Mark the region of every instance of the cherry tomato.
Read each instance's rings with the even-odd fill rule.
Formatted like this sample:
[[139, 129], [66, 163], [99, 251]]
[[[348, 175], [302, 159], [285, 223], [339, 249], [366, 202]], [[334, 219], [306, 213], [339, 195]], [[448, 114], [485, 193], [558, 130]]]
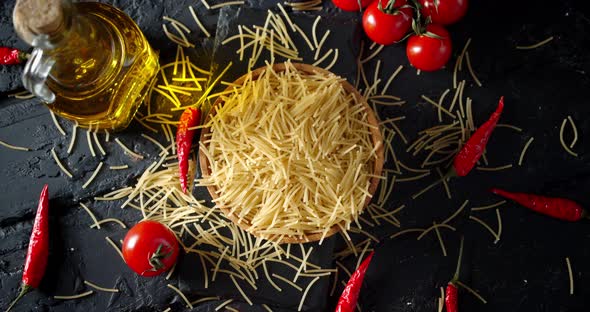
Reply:
[[[450, 58], [452, 49], [452, 45], [450, 36], [447, 30], [441, 26], [436, 24], [429, 24], [426, 28], [426, 33], [418, 35], [414, 35], [409, 38], [406, 51], [409, 62], [416, 68], [425, 71], [434, 71], [440, 69], [447, 63]], [[428, 33], [431, 33], [442, 38], [437, 38], [429, 35]]]
[[422, 14], [426, 17], [430, 17], [433, 24], [449, 25], [458, 22], [466, 13], [468, 6], [468, 0], [420, 0]]
[[[339, 8], [345, 11], [358, 11], [360, 10], [359, 5], [359, 0], [332, 0], [333, 3]], [[362, 8], [366, 7], [370, 4], [372, 0], [360, 0], [360, 1]]]
[[138, 274], [144, 276], [156, 276], [166, 271], [172, 267], [176, 261], [179, 251], [179, 247], [174, 233], [167, 227], [159, 222], [151, 221], [142, 221], [129, 230], [124, 240], [122, 251], [125, 261], [130, 268]]
[[388, 45], [400, 41], [406, 34], [410, 28], [412, 23], [412, 10], [410, 7], [398, 9], [402, 6], [407, 4], [406, 0], [395, 0], [393, 13], [386, 12], [387, 4], [394, 0], [382, 2], [383, 11], [379, 9], [379, 0], [376, 0], [369, 5], [365, 11], [362, 21], [365, 32], [370, 39], [379, 44], [384, 45]]

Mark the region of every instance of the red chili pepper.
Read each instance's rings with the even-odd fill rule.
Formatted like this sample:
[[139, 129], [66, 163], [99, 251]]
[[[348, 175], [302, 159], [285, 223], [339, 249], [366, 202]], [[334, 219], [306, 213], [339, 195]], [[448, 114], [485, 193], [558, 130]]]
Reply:
[[188, 163], [189, 156], [193, 138], [196, 130], [191, 130], [188, 128], [198, 126], [201, 120], [201, 110], [197, 108], [187, 108], [180, 117], [180, 123], [179, 123], [176, 136], [177, 152], [179, 163], [179, 174], [182, 191], [185, 193], [187, 192], [187, 185]]
[[587, 212], [578, 204], [571, 200], [563, 198], [546, 197], [538, 195], [522, 193], [512, 193], [498, 188], [494, 188], [490, 191], [495, 194], [514, 201], [525, 207], [542, 214], [550, 216], [554, 218], [569, 221], [578, 221], [588, 216]]
[[371, 252], [359, 266], [357, 270], [352, 274], [348, 282], [339, 299], [338, 303], [336, 307], [335, 312], [354, 312], [358, 299], [363, 281], [368, 267], [375, 252]]
[[445, 295], [445, 303], [446, 311], [449, 312], [458, 312], [458, 288], [451, 282], [450, 281], [447, 285]]
[[504, 105], [504, 98], [501, 97], [496, 110], [484, 124], [477, 129], [465, 144], [455, 158], [453, 166], [456, 175], [460, 177], [465, 176], [471, 171], [484, 152], [489, 139], [501, 115]]
[[0, 65], [12, 65], [19, 64], [25, 60], [26, 60], [27, 56], [27, 54], [17, 49], [6, 47], [0, 47]]
[[461, 238], [458, 260], [456, 271], [454, 275], [452, 280], [447, 284], [445, 295], [445, 306], [447, 312], [458, 312], [458, 289], [455, 283], [458, 281], [459, 277], [462, 257], [463, 250], [464, 240], [465, 239]]
[[29, 243], [21, 284], [20, 293], [7, 309], [7, 312], [26, 294], [31, 290], [38, 287], [43, 277], [46, 268], [49, 250], [49, 214], [48, 187], [46, 184], [41, 193], [32, 232]]

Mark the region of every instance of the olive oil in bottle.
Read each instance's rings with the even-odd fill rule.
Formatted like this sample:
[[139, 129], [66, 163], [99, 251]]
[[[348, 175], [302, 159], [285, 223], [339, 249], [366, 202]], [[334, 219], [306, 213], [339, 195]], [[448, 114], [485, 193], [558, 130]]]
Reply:
[[25, 68], [23, 75], [23, 83], [33, 94], [41, 98], [52, 111], [65, 118], [76, 121], [83, 127], [120, 130], [129, 124], [154, 80], [159, 69], [158, 56], [152, 49], [147, 40], [133, 20], [121, 11], [109, 5], [95, 2], [72, 3], [68, 0], [17, 0], [14, 12], [14, 26], [20, 37], [35, 48]]

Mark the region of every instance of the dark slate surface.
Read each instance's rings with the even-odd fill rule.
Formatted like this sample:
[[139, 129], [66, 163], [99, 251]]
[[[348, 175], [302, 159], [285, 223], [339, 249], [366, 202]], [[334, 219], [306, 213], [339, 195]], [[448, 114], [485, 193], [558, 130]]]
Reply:
[[[391, 208], [403, 203], [408, 206], [398, 215], [404, 228], [425, 226], [448, 217], [466, 198], [475, 206], [497, 202], [486, 190], [496, 184], [512, 189], [568, 197], [590, 207], [586, 191], [590, 185], [585, 133], [590, 132], [588, 98], [590, 91], [587, 11], [577, 2], [566, 1], [545, 5], [529, 0], [510, 4], [510, 9], [501, 10], [495, 2], [474, 2], [464, 21], [450, 28], [456, 55], [469, 36], [473, 39], [470, 50], [474, 67], [484, 84], [484, 88], [476, 88], [468, 78], [466, 94], [473, 98], [476, 123], [481, 123], [493, 108], [499, 95], [505, 95], [507, 107], [501, 121], [523, 127], [523, 134], [499, 128], [490, 142], [488, 156], [491, 166], [516, 163], [521, 148], [531, 135], [535, 137], [523, 166], [496, 173], [475, 172], [467, 178], [452, 182], [453, 200], [447, 200], [439, 187], [416, 200], [408, 200], [412, 194], [434, 180], [433, 176], [414, 183], [400, 184], [391, 200]], [[51, 147], [65, 160], [71, 125], [61, 120], [68, 136], [61, 136], [54, 127], [46, 108], [34, 100], [23, 101], [5, 98], [6, 93], [20, 88], [19, 67], [2, 67], [0, 71], [0, 140], [32, 148], [31, 153], [0, 149], [0, 308], [5, 307], [17, 290], [39, 191], [44, 183], [50, 183], [52, 244], [48, 271], [39, 290], [28, 295], [15, 311], [160, 311], [169, 306], [180, 312], [184, 306], [161, 278], [139, 278], [128, 270], [104, 239], [105, 234], [117, 241], [126, 233], [116, 226], [108, 225], [101, 231], [88, 229], [89, 217], [78, 205], [80, 201], [89, 204], [98, 217], [116, 216], [130, 225], [140, 218], [133, 211], [119, 209], [119, 203], [101, 203], [90, 200], [94, 196], [133, 182], [159, 152], [154, 146], [140, 137], [136, 125], [116, 136], [147, 158], [139, 163], [122, 154], [114, 142], [104, 143], [108, 156], [89, 157], [82, 131], [73, 154], [65, 165], [73, 170], [74, 180], [64, 177], [51, 158]], [[466, 243], [461, 279], [480, 292], [489, 302], [485, 306], [463, 291], [459, 303], [463, 311], [587, 311], [590, 306], [590, 247], [590, 228], [587, 222], [572, 224], [552, 220], [509, 204], [502, 207], [503, 235], [498, 245], [479, 225], [469, 221], [467, 210], [454, 221], [459, 233], [443, 232], [450, 256], [443, 258], [434, 235], [417, 242], [412, 234], [384, 242], [375, 254], [361, 297], [362, 311], [433, 311], [438, 289], [450, 279], [454, 269], [460, 234], [465, 235]], [[404, 114], [408, 118], [399, 124], [412, 141], [418, 130], [436, 124], [432, 107], [418, 99], [422, 93], [436, 97], [450, 85], [451, 69], [418, 75], [406, 63], [403, 44], [386, 48], [379, 56], [383, 63], [383, 80], [401, 64], [406, 66], [390, 90], [409, 102], [403, 108], [379, 108], [383, 118]], [[166, 15], [182, 20], [195, 31], [186, 6], [192, 3], [211, 33], [215, 33], [218, 12], [209, 12], [197, 1], [118, 0], [113, 2], [135, 19], [164, 59], [172, 56], [175, 48], [161, 33], [161, 16]], [[342, 13], [327, 4], [321, 28], [333, 30], [331, 46], [350, 52], [333, 71], [354, 78], [354, 63], [350, 62], [361, 38], [356, 13]], [[193, 297], [212, 295], [240, 299], [232, 286], [223, 280], [208, 290], [203, 290], [199, 264], [185, 255], [171, 281]], [[580, 138], [575, 149], [580, 155], [576, 160], [559, 146], [559, 125], [568, 114], [577, 122]], [[248, 292], [260, 303], [269, 303], [277, 310], [290, 311], [298, 304], [298, 296], [287, 294], [279, 296], [263, 283], [258, 292]], [[82, 279], [121, 289], [121, 294], [96, 293], [85, 300], [63, 302], [52, 299], [52, 295], [77, 293], [85, 290]], [[0, 43], [25, 48], [12, 32], [10, 16], [14, 0], [5, 0], [0, 5]], [[310, 297], [308, 311], [330, 310], [335, 298], [328, 298], [329, 286], [326, 282], [314, 289]], [[250, 1], [232, 18], [244, 23], [260, 15], [260, 9], [272, 8], [277, 1]], [[81, 186], [101, 160], [107, 165], [129, 164], [131, 169], [114, 173], [103, 169], [96, 183], [84, 191]], [[342, 249], [341, 241], [332, 238], [314, 255], [320, 263], [329, 263], [329, 252]], [[216, 39], [206, 39], [199, 31], [190, 34], [206, 56], [216, 50]], [[556, 39], [548, 46], [533, 51], [516, 51], [514, 45], [535, 43], [552, 35]], [[565, 259], [568, 255], [572, 261], [576, 292], [570, 297]], [[369, 230], [380, 237], [393, 233], [395, 229], [383, 227]], [[495, 226], [494, 212], [488, 211], [476, 215]], [[306, 29], [314, 17], [301, 14], [296, 18]], [[219, 302], [198, 306], [193, 311], [211, 311]], [[419, 162], [400, 152], [398, 156], [414, 166]], [[263, 309], [239, 304], [241, 311], [259, 311]], [[228, 59], [225, 53], [216, 53], [216, 63]], [[342, 261], [350, 267], [357, 261], [353, 258]], [[402, 144], [397, 137], [393, 144]]]

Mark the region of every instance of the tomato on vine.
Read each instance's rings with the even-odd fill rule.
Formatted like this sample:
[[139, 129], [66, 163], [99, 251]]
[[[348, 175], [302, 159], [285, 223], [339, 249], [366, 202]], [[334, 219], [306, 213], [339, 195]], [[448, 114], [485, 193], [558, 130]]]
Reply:
[[448, 25], [458, 22], [466, 14], [468, 6], [468, 0], [419, 0], [421, 7], [421, 12], [425, 17], [429, 17], [433, 24]]
[[345, 11], [358, 11], [368, 6], [373, 0], [332, 0], [335, 6]]
[[375, 42], [382, 45], [389, 45], [402, 40], [412, 25], [413, 11], [411, 7], [407, 5], [407, 0], [384, 0], [388, 3], [384, 7], [381, 0], [375, 0], [368, 6], [363, 15], [362, 22], [364, 30], [368, 37]]
[[421, 31], [417, 28], [417, 34], [411, 36], [408, 41], [406, 51], [408, 59], [412, 66], [423, 71], [434, 71], [442, 68], [447, 63], [451, 56], [452, 46], [450, 35], [448, 31], [442, 26], [435, 24], [430, 24], [426, 26], [425, 31]]
[[167, 227], [159, 222], [151, 221], [142, 221], [129, 230], [124, 240], [122, 251], [125, 262], [130, 268], [138, 274], [146, 277], [158, 275], [168, 270], [175, 264], [179, 251], [178, 243], [175, 234]]

